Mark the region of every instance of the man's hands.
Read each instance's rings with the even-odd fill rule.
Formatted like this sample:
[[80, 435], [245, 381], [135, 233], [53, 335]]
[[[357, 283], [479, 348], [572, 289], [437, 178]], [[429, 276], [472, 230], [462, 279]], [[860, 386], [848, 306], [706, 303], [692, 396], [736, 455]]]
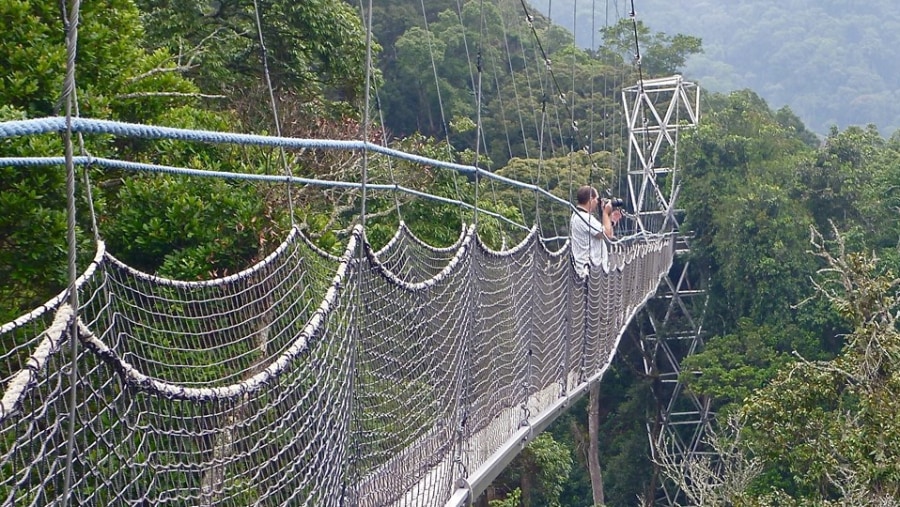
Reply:
[[616, 209], [610, 214], [610, 218], [614, 226], [615, 225], [616, 225], [618, 221], [622, 218], [622, 214], [621, 210], [617, 209]]
[[603, 227], [603, 232], [607, 239], [614, 240], [615, 238], [613, 226], [621, 217], [621, 213], [618, 209], [614, 210], [611, 201], [605, 198], [602, 202], [602, 215], [601, 220]]
[[603, 215], [609, 217], [613, 226], [622, 218], [622, 214], [621, 210], [612, 206], [611, 200], [605, 198], [602, 203], [602, 211]]

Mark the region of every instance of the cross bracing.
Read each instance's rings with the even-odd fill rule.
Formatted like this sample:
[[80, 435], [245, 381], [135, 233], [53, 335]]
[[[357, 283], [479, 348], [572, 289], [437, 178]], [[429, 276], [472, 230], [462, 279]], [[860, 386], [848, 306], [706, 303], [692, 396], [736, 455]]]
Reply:
[[[705, 288], [689, 257], [692, 233], [682, 229], [683, 211], [677, 208], [677, 199], [681, 187], [678, 179], [678, 138], [682, 130], [695, 127], [699, 121], [699, 87], [677, 75], [661, 79], [645, 80], [624, 90], [622, 95], [629, 131], [629, 192], [637, 217], [638, 226], [646, 230], [676, 232], [676, 259], [670, 272], [665, 275], [653, 300], [644, 309], [640, 318], [649, 324], [640, 332], [645, 374], [654, 379], [654, 393], [659, 409], [647, 426], [650, 449], [656, 463], [665, 462], [684, 463], [706, 454], [704, 443], [711, 430], [712, 417], [711, 400], [688, 392], [683, 385], [681, 361], [700, 350], [704, 342], [703, 322], [707, 299]], [[661, 505], [678, 505], [682, 500], [679, 487], [662, 478], [656, 502]]]

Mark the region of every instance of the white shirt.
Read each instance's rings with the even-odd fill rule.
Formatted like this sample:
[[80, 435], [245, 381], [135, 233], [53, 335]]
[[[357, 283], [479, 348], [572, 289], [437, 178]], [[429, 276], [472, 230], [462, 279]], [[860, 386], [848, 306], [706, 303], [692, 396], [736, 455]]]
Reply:
[[577, 272], [584, 277], [588, 271], [588, 265], [595, 266], [601, 266], [605, 272], [609, 272], [609, 266], [607, 246], [603, 236], [597, 237], [598, 233], [603, 233], [603, 224], [590, 213], [578, 207], [573, 213], [570, 222], [570, 233], [571, 249]]

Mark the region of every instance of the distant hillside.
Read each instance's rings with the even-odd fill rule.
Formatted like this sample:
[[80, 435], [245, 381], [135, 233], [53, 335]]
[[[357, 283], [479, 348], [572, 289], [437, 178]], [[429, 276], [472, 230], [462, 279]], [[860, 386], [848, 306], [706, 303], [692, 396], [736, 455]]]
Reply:
[[[634, 0], [637, 16], [654, 31], [671, 35], [681, 33], [702, 37], [705, 54], [690, 58], [684, 74], [707, 90], [720, 91], [749, 88], [760, 94], [776, 109], [787, 104], [811, 130], [824, 135], [833, 124], [842, 129], [849, 125], [876, 124], [885, 136], [900, 130], [900, 6], [893, 0], [747, 0], [674, 2], [670, 0]], [[534, 7], [545, 14], [552, 5], [551, 19], [573, 31], [580, 46], [590, 48], [592, 27], [599, 28], [629, 14], [630, 1], [533, 0]], [[573, 3], [578, 7], [577, 17], [572, 12]], [[601, 37], [593, 36], [596, 45]]]

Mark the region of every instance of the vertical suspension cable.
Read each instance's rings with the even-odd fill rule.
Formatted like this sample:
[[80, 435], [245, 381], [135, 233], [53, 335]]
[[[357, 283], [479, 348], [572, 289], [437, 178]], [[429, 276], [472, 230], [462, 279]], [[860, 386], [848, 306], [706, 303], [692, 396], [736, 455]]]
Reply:
[[[506, 63], [508, 70], [515, 100], [515, 108], [521, 134], [525, 159], [529, 158], [528, 140], [525, 133], [524, 121], [522, 117], [522, 108], [519, 96], [518, 87], [512, 62], [511, 52], [509, 42], [509, 36], [507, 28], [505, 16], [500, 16], [501, 28], [503, 35], [504, 46], [506, 50]], [[526, 215], [521, 192], [517, 192], [520, 210], [524, 219]], [[527, 65], [523, 57], [523, 67], [526, 73], [526, 81], [527, 79]], [[533, 175], [529, 174], [532, 185], [537, 185]], [[511, 145], [510, 147], [510, 157], [513, 156]], [[498, 86], [498, 98], [500, 94], [499, 84]], [[537, 216], [534, 221], [537, 223]], [[504, 128], [506, 125], [504, 120]]]
[[[481, 117], [483, 88], [482, 87], [484, 69], [485, 67], [484, 62], [486, 49], [485, 38], [485, 22], [484, 1], [480, 0], [479, 7], [479, 49], [477, 55], [477, 60], [478, 84], [476, 136], [477, 136], [476, 145], [475, 167], [478, 168], [479, 152], [480, 145], [483, 145], [486, 153], [488, 148], [486, 136], [483, 127]], [[496, 209], [497, 207], [497, 197], [495, 183], [493, 179], [489, 179], [492, 200]], [[506, 235], [502, 221], [500, 224], [500, 230], [502, 245], [501, 249], [505, 249]], [[501, 102], [501, 116], [502, 114], [502, 100]]]
[[[595, 144], [594, 131], [596, 118], [595, 107], [595, 80], [591, 78], [590, 87], [590, 114], [588, 141], [588, 153], [593, 153]], [[592, 60], [599, 61], [600, 54], [596, 42], [596, 0], [592, 0], [591, 9], [591, 48]], [[604, 84], [602, 99], [605, 111], [608, 93], [606, 85], [607, 79], [607, 74], [604, 68], [603, 76]], [[589, 177], [588, 184], [593, 185], [593, 177], [594, 169], [592, 163], [589, 167]], [[608, 151], [606, 148], [606, 137], [602, 131], [601, 133], [604, 143], [604, 151]], [[601, 118], [605, 124], [605, 115], [601, 113]], [[570, 193], [570, 202], [574, 200]]]
[[[278, 137], [282, 137], [281, 126], [275, 96], [270, 74], [268, 63], [267, 49], [265, 44], [257, 0], [253, 0], [254, 12], [260, 46], [265, 79], [269, 95], [272, 110], [276, 133]], [[296, 225], [292, 194], [291, 183], [289, 180], [286, 185], [290, 217], [292, 227]], [[285, 149], [280, 146], [279, 151], [284, 172], [289, 178], [293, 175], [287, 162]]]
[[[605, 130], [603, 141], [604, 150], [612, 154], [610, 158], [610, 164], [614, 166], [614, 172], [617, 187], [616, 192], [619, 196], [623, 196], [623, 190], [627, 190], [628, 169], [626, 168], [623, 175], [622, 165], [619, 155], [619, 151], [612, 146], [610, 140], [610, 136], [618, 136], [617, 142], [621, 142], [621, 132], [616, 133], [611, 127], [619, 123], [615, 120], [615, 110], [610, 114], [607, 101], [604, 101], [604, 108], [603, 112], [604, 124], [604, 130], [609, 129], [608, 134]], [[607, 30], [610, 28], [610, 1], [606, 0], [604, 26]], [[615, 96], [615, 90], [610, 92], [606, 73], [604, 73], [604, 96], [611, 98]], [[618, 6], [616, 1], [615, 7], [616, 11], [616, 19], [618, 19]], [[607, 125], [611, 120], [614, 125]]]
[[[480, 171], [479, 162], [481, 145], [487, 148], [486, 139], [481, 121], [483, 60], [485, 24], [484, 5], [483, 0], [479, 1], [479, 39], [476, 57], [476, 75], [472, 73], [471, 61], [463, 16], [462, 2], [457, 0], [457, 12], [470, 75], [470, 80], [476, 100], [476, 140], [474, 165], [475, 169], [475, 187], [474, 196], [475, 206], [473, 210], [473, 221], [477, 231], [478, 217], [478, 203], [480, 191]], [[492, 194], [496, 203], [496, 193], [493, 180], [490, 181]]]
[[[475, 75], [473, 74], [471, 62], [471, 57], [468, 45], [468, 39], [466, 35], [465, 26], [463, 16], [463, 9], [461, 0], [456, 1], [458, 20], [459, 20], [464, 48], [466, 56], [467, 66], [470, 76], [470, 82], [474, 92], [477, 88]], [[475, 100], [478, 100], [477, 95]]]
[[[427, 17], [427, 12], [424, 0], [420, 0], [420, 4], [422, 9], [424, 26], [429, 49], [429, 53], [435, 84], [436, 93], [441, 117], [441, 123], [444, 133], [448, 156], [448, 160], [453, 160], [452, 151], [452, 145], [450, 141], [448, 125], [444, 112], [444, 108], [440, 89], [439, 78], [434, 57], [434, 50], [432, 40], [432, 36]], [[456, 177], [452, 177], [457, 200], [463, 201], [459, 188]], [[466, 46], [467, 54], [468, 58], [468, 51]]]
[[364, 239], [366, 236], [366, 216], [367, 182], [369, 129], [370, 115], [370, 99], [372, 56], [372, 0], [368, 0], [368, 9], [365, 20], [366, 26], [366, 67], [365, 90], [364, 94], [365, 100], [362, 134], [365, 145], [363, 152], [363, 162], [361, 170], [361, 207], [360, 222], [363, 228], [362, 234]]
[[[544, 98], [543, 111], [545, 115], [543, 120], [547, 122], [547, 116], [546, 105], [551, 102], [549, 96], [554, 92], [558, 93], [558, 89], [553, 91], [550, 81], [555, 82], [555, 77], [553, 73], [552, 63], [540, 40], [534, 27], [532, 27], [544, 65], [544, 76], [548, 76], [548, 83], [547, 87], [551, 89], [551, 93], [543, 89], [543, 79], [541, 80], [542, 84], [542, 90], [544, 93]], [[551, 159], [555, 154], [555, 146], [553, 141], [552, 128], [548, 128], [547, 132], [550, 145], [550, 149]], [[548, 0], [548, 19], [550, 19], [550, 14], [552, 11], [552, 0]], [[555, 107], [555, 100], [553, 104]]]
[[[91, 183], [89, 175], [90, 162], [82, 168], [82, 174], [86, 195], [86, 199], [90, 215], [92, 232], [95, 243], [99, 243], [100, 239], [98, 223], [95, 209], [93, 201]], [[77, 90], [73, 87], [71, 91], [73, 114], [76, 118], [80, 116]], [[84, 138], [82, 133], [78, 131], [77, 135], [80, 155], [86, 157], [91, 158], [85, 147]], [[65, 3], [61, 2], [60, 6], [64, 25], [68, 28], [68, 13]], [[64, 96], [60, 101], [65, 101]]]
[[636, 16], [636, 13], [634, 5], [634, 0], [631, 0], [631, 8], [630, 15], [632, 22], [635, 46], [635, 60], [637, 67], [639, 80], [638, 84], [640, 93], [643, 94], [643, 80], [641, 60], [641, 56]]
[[[478, 49], [476, 66], [477, 70], [477, 79], [472, 70], [471, 60], [463, 15], [463, 8], [461, 0], [457, 0], [457, 14], [460, 25], [462, 37], [472, 88], [475, 95], [477, 116], [476, 119], [476, 144], [475, 157], [473, 165], [476, 170], [474, 175], [475, 179], [474, 197], [473, 220], [477, 233], [478, 219], [478, 208], [480, 177], [480, 170], [478, 166], [482, 129], [481, 131], [481, 70], [482, 64], [481, 47]], [[480, 39], [479, 44], [483, 44], [483, 0], [479, 3], [481, 11]]]
[[[387, 157], [386, 162], [388, 166], [388, 170], [390, 179], [395, 188], [391, 193], [394, 203], [396, 214], [397, 212], [398, 224], [402, 221], [402, 215], [400, 209], [400, 205], [397, 188], [398, 186], [393, 169], [393, 161], [391, 157]], [[385, 126], [383, 111], [381, 104], [379, 91], [377, 83], [373, 83], [373, 87], [375, 94], [375, 102], [379, 117], [379, 122], [382, 138], [382, 145], [387, 147], [387, 132]]]
[[[526, 159], [529, 158], [529, 150], [525, 132], [524, 121], [522, 118], [522, 108], [519, 95], [517, 81], [516, 83], [509, 42], [509, 36], [505, 17], [501, 16], [501, 27], [503, 34], [504, 43], [507, 58], [506, 65], [509, 70], [511, 83], [515, 100], [517, 117], [519, 124], [523, 142], [523, 149]], [[523, 69], [526, 75], [526, 82], [528, 82], [527, 71], [527, 62], [524, 56], [524, 48], [521, 42], [522, 38], [520, 36], [519, 41], [519, 45], [523, 50]]]
[[[479, 135], [478, 135], [484, 150], [490, 160], [486, 135], [482, 123], [483, 89], [482, 85], [483, 79], [485, 54], [490, 49], [485, 43], [486, 24], [485, 19], [484, 0], [480, 0], [480, 13], [479, 48], [477, 66], [479, 75], [478, 80], [478, 118], [477, 123]], [[491, 198], [495, 209], [499, 208], [495, 181], [491, 178], [489, 182], [491, 193]], [[506, 230], [502, 221], [498, 224], [501, 237], [501, 250], [506, 250]], [[476, 143], [476, 168], [478, 168], [477, 162], [478, 158], [478, 143]], [[498, 99], [501, 105], [501, 118], [502, 116], [502, 100], [499, 99], [499, 89], [498, 91]], [[496, 67], [494, 75], [496, 81]]]
[[[369, 132], [371, 100], [372, 48], [372, 0], [368, 0], [367, 7], [362, 13], [366, 34], [365, 83], [363, 116], [362, 121], [362, 134], [364, 145], [361, 172], [360, 235], [357, 247], [357, 269], [349, 275], [356, 278], [355, 285], [355, 303], [350, 311], [354, 324], [351, 328], [357, 331], [352, 333], [351, 342], [351, 355], [350, 382], [351, 398], [353, 405], [348, 412], [348, 417], [354, 418], [354, 410], [360, 410], [359, 391], [359, 374], [357, 370], [360, 362], [360, 337], [358, 331], [362, 324], [361, 309], [365, 309], [362, 292], [363, 268], [365, 261], [365, 251], [367, 247], [366, 216], [369, 144]], [[358, 439], [354, 438], [352, 444], [355, 462], [359, 462], [361, 458], [361, 451]]]
[[[547, 136], [550, 143], [550, 158], [557, 158], [557, 146], [554, 142], [553, 125], [554, 119], [557, 134], [559, 138], [558, 148], [560, 151], [565, 150], [566, 146], [560, 114], [559, 102], [561, 102], [568, 109], [568, 104], [565, 100], [565, 96], [561, 90], [555, 76], [550, 59], [546, 59], [546, 68], [550, 80], [556, 85], [554, 98], [556, 100], [552, 100], [548, 97], [547, 103], [552, 105], [553, 115], [548, 121]], [[555, 164], [551, 164], [547, 169], [547, 184], [545, 190], [549, 188], [549, 183], [552, 177], [549, 173], [551, 168], [556, 167], [556, 176], [559, 180], [561, 175], [559, 167]], [[555, 215], [551, 214], [554, 236], [560, 236], [560, 228]]]
[[[599, 49], [596, 42], [596, 4], [597, 0], [592, 0], [591, 7], [591, 21], [590, 54], [593, 60], [599, 60]], [[590, 120], [588, 138], [589, 151], [593, 151], [594, 147], [594, 136], [595, 104], [594, 100], [595, 90], [595, 82], [593, 78], [590, 81]], [[605, 84], [606, 78], [606, 71], [603, 74]], [[605, 88], [603, 98], [606, 98]]]
[[[93, 201], [90, 176], [89, 173], [90, 164], [86, 164], [82, 170], [83, 185], [86, 193], [85, 197], [88, 205], [91, 221], [92, 232], [95, 243], [99, 243], [100, 239], [97, 217]], [[78, 134], [81, 146], [82, 156], [85, 156], [85, 152], [83, 144], [81, 133]], [[78, 116], [77, 111], [75, 116]]]
[[[493, 201], [495, 209], [499, 209], [497, 195], [497, 188], [493, 178], [489, 178], [489, 183], [491, 186], [491, 200]], [[481, 86], [482, 79], [480, 75], [484, 73], [484, 57], [483, 52], [479, 55], [479, 76], [478, 80], [479, 94], [483, 93]], [[484, 128], [481, 128], [481, 136], [479, 136], [484, 146], [484, 150], [490, 161], [490, 154], [488, 151], [487, 136], [484, 131]], [[500, 222], [500, 234], [503, 245], [501, 250], [506, 250], [506, 230]], [[481, 100], [479, 103], [478, 123], [481, 124]], [[497, 98], [500, 103], [501, 119], [503, 112], [503, 102]], [[482, 12], [481, 20], [483, 33], [484, 19], [484, 15]], [[494, 80], [497, 76], [495, 68]], [[484, 43], [481, 47], [484, 48]]]
[[[571, 98], [570, 118], [572, 130], [572, 139], [570, 152], [574, 155], [575, 151], [575, 138], [578, 131], [574, 113], [575, 105], [575, 92], [576, 74], [577, 70], [576, 66], [576, 62], [577, 51], [573, 51], [572, 54], [572, 76], [571, 81], [572, 83], [570, 92]], [[574, 179], [574, 157], [572, 155], [569, 165], [569, 184], [568, 186], [569, 202], [573, 201], [572, 194]], [[573, 44], [577, 50], [577, 0], [573, 1]], [[591, 86], [593, 86], [593, 79], [591, 79]], [[589, 95], [593, 100], [593, 94]]]
[[[551, 61], [541, 42], [540, 38], [534, 25], [534, 20], [525, 1], [521, 0], [520, 2], [536, 44], [536, 53], [539, 52], [549, 76], [548, 85], [563, 104], [572, 117], [573, 138], [578, 128], [574, 118], [574, 96], [571, 108], [553, 70]], [[540, 143], [541, 153], [541, 162], [543, 158], [543, 130], [547, 120], [546, 104], [549, 99], [547, 93], [543, 88], [543, 79], [540, 80], [543, 94]], [[557, 126], [559, 133], [561, 146], [565, 146], [565, 142], [558, 104], [554, 100]], [[554, 152], [552, 133], [549, 137], [551, 156]], [[588, 150], [588, 155], [592, 169], [594, 164], [592, 151]], [[554, 216], [553, 225], [557, 236], [559, 235], [556, 221]], [[552, 9], [552, 1], [548, 6], [548, 14]], [[574, 69], [573, 71], [573, 83], [574, 81]]]
[[[630, 0], [630, 16], [633, 31], [635, 52], [634, 61], [638, 74], [638, 89], [637, 96], [640, 106], [641, 133], [642, 137], [639, 149], [643, 152], [649, 144], [647, 137], [647, 123], [646, 104], [644, 98], [645, 94], [643, 73], [642, 68], [642, 58], [640, 47], [636, 13], [634, 5], [634, 0]], [[642, 169], [644, 178], [653, 177], [649, 172], [650, 168], [646, 162], [647, 156], [640, 157], [644, 160]], [[646, 227], [638, 213], [639, 226], [646, 231]], [[644, 203], [638, 203], [635, 197], [635, 201], [643, 210]], [[631, 171], [631, 160], [629, 160], [628, 166], [628, 170]], [[647, 196], [636, 196], [647, 200]]]
[[[543, 164], [543, 156], [544, 152], [543, 148], [544, 134], [544, 130], [546, 122], [546, 96], [543, 96], [541, 104], [541, 119], [539, 133], [539, 143], [538, 147], [539, 151], [539, 158], [536, 173], [536, 178], [539, 184], [540, 183], [541, 177], [541, 171]], [[536, 196], [535, 210], [536, 216], [540, 216], [540, 198]], [[554, 224], [554, 232], [556, 235], [555, 224]]]
[[[522, 54], [523, 70], [524, 71], [528, 94], [527, 98], [530, 104], [537, 101], [533, 93], [532, 78], [532, 74], [529, 70], [528, 63], [530, 60], [526, 46], [523, 42], [520, 46]], [[536, 108], [532, 108], [533, 112], [531, 119], [534, 127], [535, 135], [539, 145], [542, 140], [539, 136], [541, 131], [539, 116], [538, 112]], [[534, 18], [525, 8], [525, 22], [533, 34]], [[534, 60], [537, 61], [537, 49], [533, 44], [531, 48], [533, 54]], [[519, 36], [521, 41], [524, 41], [525, 37], [520, 31]], [[542, 82], [539, 79], [539, 82], [542, 86]]]
[[64, 133], [67, 194], [67, 236], [68, 258], [68, 281], [69, 301], [73, 314], [69, 327], [70, 365], [69, 378], [70, 390], [68, 432], [66, 447], [65, 474], [63, 497], [63, 507], [68, 506], [70, 501], [73, 475], [73, 459], [74, 455], [78, 373], [77, 363], [78, 353], [78, 313], [79, 304], [76, 284], [77, 276], [76, 270], [77, 248], [76, 236], [75, 173], [73, 153], [72, 130], [73, 97], [76, 84], [75, 77], [75, 62], [77, 51], [77, 32], [80, 7], [80, 0], [73, 0], [69, 18], [65, 22], [67, 59], [66, 74], [62, 96], [65, 104], [66, 128]]
[[503, 127], [504, 135], [506, 141], [507, 153], [507, 158], [512, 159], [514, 155], [513, 152], [509, 130], [506, 122], [507, 118], [506, 114], [506, 110], [502, 96], [502, 91], [499, 78], [499, 67], [495, 59], [491, 57], [491, 66], [493, 70], [493, 83], [499, 105], [501, 122]]
[[[603, 149], [610, 154], [610, 161], [616, 180], [616, 194], [621, 197], [627, 191], [630, 163], [627, 163], [623, 166], [619, 151], [613, 141], [620, 144], [624, 140], [628, 145], [627, 127], [624, 121], [615, 120], [621, 115], [618, 108], [610, 111], [608, 103], [604, 101], [602, 116], [604, 120], [603, 145]], [[615, 104], [616, 89], [610, 90], [608, 75], [604, 72], [604, 97], [611, 98]], [[611, 10], [610, 0], [605, 0], [604, 27], [609, 30]], [[619, 20], [620, 16], [618, 0], [613, 0], [612, 7], [614, 14], [614, 19]], [[620, 82], [624, 83], [627, 73], [624, 66], [615, 65], [621, 69]], [[620, 127], [617, 131], [612, 128], [616, 126]]]
[[[502, 96], [502, 91], [499, 78], [500, 72], [500, 67], [493, 57], [491, 60], [493, 70], [494, 82], [494, 87], [497, 94], [497, 98], [500, 108], [500, 116], [506, 141], [507, 149], [507, 154], [508, 160], [511, 160], [514, 156], [509, 129], [507, 123], [507, 117], [506, 110]], [[516, 192], [517, 197], [521, 214], [524, 222], [526, 216], [521, 196], [521, 192]], [[508, 41], [505, 40], [505, 27], [503, 28], [504, 36], [504, 41], [508, 50]], [[514, 83], [514, 76], [510, 71], [510, 78]], [[524, 140], [524, 131], [523, 133], [523, 142]], [[493, 188], [493, 180], [492, 182], [492, 190]]]
[[475, 153], [473, 165], [475, 169], [474, 207], [473, 216], [473, 221], [476, 227], [477, 232], [478, 222], [480, 175], [479, 159], [481, 143], [482, 123], [481, 111], [482, 101], [482, 78], [483, 58], [482, 54], [483, 48], [483, 33], [484, 29], [483, 0], [481, 0], [480, 4], [482, 11], [480, 29], [480, 37], [476, 63], [477, 75], [477, 83], [475, 91], [476, 107], [476, 140]]
[[[530, 13], [525, 1], [520, 1], [524, 11], [533, 36], [536, 42], [536, 48], [539, 52], [544, 63], [545, 68], [549, 77], [548, 82], [548, 86], [568, 109], [568, 104], [565, 100], [565, 95], [553, 71], [552, 62], [544, 48], [533, 22], [533, 17]], [[554, 100], [555, 109], [554, 108], [558, 130], [560, 137], [560, 145], [565, 146], [559, 115], [558, 106]], [[541, 80], [542, 90], [545, 100], [549, 100], [548, 92], [543, 89], [543, 80]], [[551, 144], [550, 149], [553, 154], [555, 150], [551, 136], [550, 138]], [[552, 9], [552, 0], [548, 5], [548, 14]]]
[[[541, 170], [543, 166], [544, 158], [544, 140], [545, 136], [547, 95], [544, 89], [544, 81], [543, 77], [540, 73], [537, 78], [540, 85], [541, 98], [540, 119], [538, 129], [538, 163], [536, 171], [536, 179], [538, 184], [540, 184], [541, 178]], [[528, 10], [524, 0], [522, 3], [528, 25], [535, 41], [534, 51], [536, 61], [538, 57], [539, 52], [546, 68], [550, 65], [534, 26], [534, 18]], [[536, 217], [540, 217], [540, 199], [536, 195], [535, 204], [535, 211]], [[558, 236], [555, 221], [553, 221], [554, 231], [554, 235]], [[543, 229], [543, 224], [539, 226]]]
[[[570, 94], [571, 94], [570, 114], [571, 130], [572, 128], [571, 139], [569, 169], [568, 201], [571, 203], [575, 200], [573, 196], [575, 154], [576, 140], [579, 132], [575, 114], [576, 81], [577, 67], [576, 51], [573, 51], [571, 72], [572, 74]], [[573, 44], [577, 50], [577, 21], [578, 15], [577, 0], [574, 0], [573, 7]], [[588, 167], [589, 169], [588, 184], [593, 185], [592, 180], [593, 168], [592, 149], [589, 144], [586, 148], [589, 161]], [[589, 122], [593, 121], [592, 115], [593, 111], [593, 78], [590, 77], [591, 91], [589, 95], [591, 114]]]

